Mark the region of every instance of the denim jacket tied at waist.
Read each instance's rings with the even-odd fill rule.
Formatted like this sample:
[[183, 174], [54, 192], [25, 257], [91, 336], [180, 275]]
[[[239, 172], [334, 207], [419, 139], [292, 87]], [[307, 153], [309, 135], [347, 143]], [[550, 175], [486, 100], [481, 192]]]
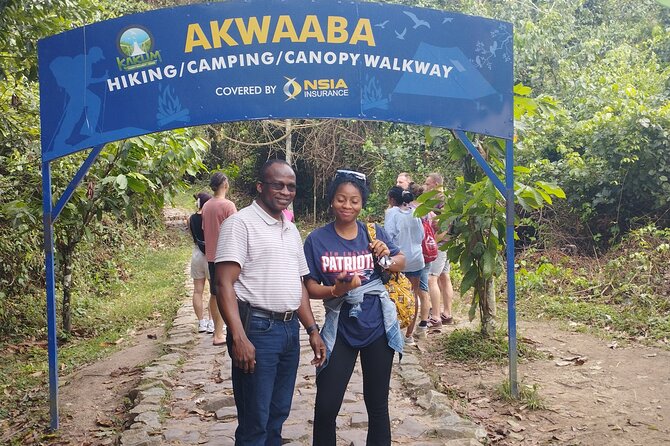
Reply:
[[404, 339], [400, 330], [395, 303], [391, 300], [385, 287], [379, 278], [369, 281], [365, 284], [348, 292], [343, 296], [330, 299], [324, 301], [324, 306], [326, 310], [326, 314], [324, 324], [320, 334], [327, 348], [326, 356], [326, 360], [323, 366], [317, 368], [317, 374], [327, 366], [330, 355], [335, 344], [341, 307], [344, 301], [348, 302], [352, 307], [349, 314], [352, 317], [357, 317], [361, 310], [360, 305], [363, 300], [365, 294], [377, 295], [380, 299], [385, 331], [389, 347], [398, 352], [401, 359], [404, 345]]

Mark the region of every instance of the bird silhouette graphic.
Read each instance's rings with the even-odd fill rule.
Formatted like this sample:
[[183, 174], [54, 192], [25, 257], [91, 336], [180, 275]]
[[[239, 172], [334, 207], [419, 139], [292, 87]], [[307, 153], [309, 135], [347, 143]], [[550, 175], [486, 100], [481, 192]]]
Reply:
[[383, 29], [385, 28], [385, 25], [389, 23], [389, 20], [386, 20], [386, 21], [379, 23], [378, 23], [373, 26], [378, 27], [379, 27]]
[[407, 28], [404, 28], [402, 32], [400, 33], [399, 34], [396, 30], [395, 33], [398, 39], [403, 40], [404, 40], [405, 35], [407, 30]]
[[502, 49], [498, 47], [498, 42], [494, 40], [493, 44], [491, 44], [489, 48], [490, 52], [493, 56], [497, 56], [496, 55], [497, 50]]
[[430, 24], [427, 21], [419, 19], [414, 13], [406, 11], [402, 12], [413, 20], [414, 24], [413, 28], [415, 29], [421, 26], [426, 26], [424, 27], [430, 28]]
[[442, 24], [449, 22], [452, 22], [453, 21], [453, 17], [447, 17], [443, 19]]

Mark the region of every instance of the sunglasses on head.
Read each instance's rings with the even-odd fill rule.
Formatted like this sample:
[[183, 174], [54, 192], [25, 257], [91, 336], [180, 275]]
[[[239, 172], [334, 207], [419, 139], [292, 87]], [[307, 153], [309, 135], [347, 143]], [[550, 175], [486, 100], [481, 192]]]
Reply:
[[336, 177], [341, 176], [348, 176], [353, 177], [360, 180], [364, 182], [366, 182], [367, 178], [366, 175], [360, 172], [349, 170], [344, 169], [340, 169], [336, 171]]

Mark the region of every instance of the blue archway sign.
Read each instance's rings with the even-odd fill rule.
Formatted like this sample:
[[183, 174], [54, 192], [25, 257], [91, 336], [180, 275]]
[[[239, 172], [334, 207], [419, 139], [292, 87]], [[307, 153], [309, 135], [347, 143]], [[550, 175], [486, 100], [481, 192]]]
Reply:
[[[52, 429], [58, 426], [55, 308], [52, 225], [105, 143], [158, 131], [212, 123], [271, 118], [337, 118], [392, 121], [452, 129], [471, 152], [507, 200], [507, 244], [510, 341], [510, 380], [516, 386], [513, 238], [513, 31], [510, 23], [444, 11], [374, 3], [295, 0], [252, 0], [176, 7], [127, 16], [81, 27], [38, 41], [40, 87], [43, 184]], [[90, 155], [54, 207], [51, 198], [50, 161], [92, 147]], [[465, 131], [507, 139], [506, 177], [503, 185], [470, 142]]]

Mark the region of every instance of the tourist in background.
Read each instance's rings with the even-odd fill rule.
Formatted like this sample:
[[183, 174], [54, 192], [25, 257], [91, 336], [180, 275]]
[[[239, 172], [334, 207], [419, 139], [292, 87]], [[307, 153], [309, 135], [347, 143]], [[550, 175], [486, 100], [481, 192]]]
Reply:
[[[421, 295], [420, 298], [420, 302], [430, 302], [429, 287], [429, 274], [430, 268], [433, 262], [431, 261], [426, 263], [420, 274], [419, 287]], [[409, 189], [413, 196], [413, 200], [410, 204], [411, 209], [416, 209], [420, 204], [417, 200], [424, 190], [423, 186], [411, 181]], [[430, 331], [441, 331], [441, 326], [431, 325], [431, 318], [428, 319], [428, 327], [433, 329]], [[422, 220], [431, 217], [428, 216], [424, 217], [420, 217]], [[424, 261], [426, 260], [424, 255]], [[433, 216], [435, 215], [431, 212]]]
[[214, 345], [225, 345], [224, 323], [216, 303], [216, 281], [214, 280], [215, 268], [214, 262], [222, 223], [229, 217], [237, 212], [235, 204], [226, 197], [229, 187], [229, 182], [227, 176], [221, 172], [215, 172], [210, 179], [210, 187], [214, 192], [214, 196], [204, 205], [202, 210], [203, 230], [205, 238], [206, 258], [207, 258], [210, 277], [210, 299], [209, 304], [210, 314], [213, 321], [208, 331], [212, 331], [214, 335], [213, 342]]
[[[391, 207], [386, 213], [385, 217], [384, 228], [392, 240], [406, 256], [406, 264], [402, 271], [411, 282], [416, 301], [420, 303], [420, 322], [414, 334], [416, 338], [423, 339], [427, 336], [427, 323], [429, 311], [429, 303], [427, 294], [422, 292], [420, 286], [421, 271], [425, 266], [422, 249], [422, 242], [424, 234], [423, 226], [420, 218], [414, 217], [413, 210], [410, 205], [414, 198], [413, 194], [408, 190], [404, 190], [398, 186], [394, 186], [389, 191], [387, 196]], [[413, 322], [407, 329], [406, 334], [409, 338], [415, 329]]]
[[[452, 311], [452, 305], [454, 293], [452, 283], [450, 277], [450, 264], [445, 250], [440, 249], [438, 252], [438, 258], [431, 263], [429, 274], [429, 290], [432, 306], [432, 314], [430, 322], [432, 326], [439, 327], [444, 324], [453, 324], [454, 322]], [[436, 190], [441, 191], [435, 198], [443, 200], [443, 177], [438, 173], [431, 173], [426, 178], [424, 185], [425, 192]], [[431, 222], [439, 246], [443, 245], [448, 236], [447, 231], [440, 232], [436, 220], [432, 217]], [[437, 205], [437, 212], [442, 208], [443, 202]]]
[[[204, 318], [203, 293], [206, 281], [210, 279], [208, 264], [205, 254], [205, 248], [204, 233], [202, 227], [202, 207], [208, 200], [212, 198], [210, 194], [203, 192], [194, 195], [196, 202], [196, 209], [198, 210], [187, 219], [187, 226], [194, 242], [192, 253], [190, 268], [193, 281], [193, 290], [192, 303], [198, 322], [198, 332], [201, 333], [207, 332], [211, 327], [211, 333], [213, 333], [214, 326], [211, 317]], [[209, 316], [209, 307], [207, 312]]]
[[406, 172], [402, 172], [398, 174], [396, 181], [396, 186], [397, 186], [404, 190], [409, 190], [412, 179], [410, 174]]

